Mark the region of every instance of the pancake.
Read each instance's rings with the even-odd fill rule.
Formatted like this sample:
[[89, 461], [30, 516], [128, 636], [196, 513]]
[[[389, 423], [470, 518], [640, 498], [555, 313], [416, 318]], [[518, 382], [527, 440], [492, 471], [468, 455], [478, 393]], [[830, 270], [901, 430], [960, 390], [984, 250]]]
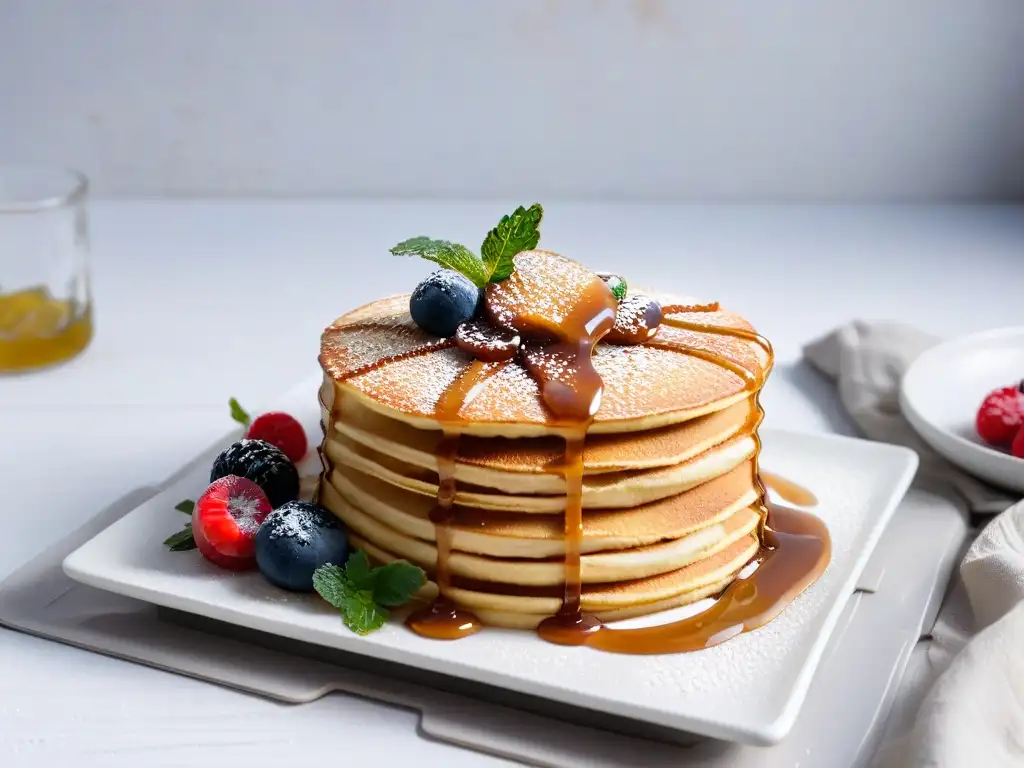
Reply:
[[[760, 552], [767, 516], [757, 464], [762, 411], [757, 398], [774, 361], [770, 345], [742, 317], [708, 304], [650, 293], [617, 295], [614, 280], [594, 274], [577, 262], [546, 251], [524, 250], [514, 254], [498, 280], [486, 282], [476, 312], [448, 339], [422, 331], [410, 318], [408, 293], [373, 302], [338, 318], [321, 336], [322, 473], [316, 500], [346, 524], [351, 542], [380, 563], [402, 558], [423, 568], [437, 586], [438, 600], [409, 617], [408, 626], [424, 636], [450, 639], [477, 631], [481, 622], [506, 627], [535, 627], [550, 642], [621, 648], [624, 635], [590, 634], [600, 620], [618, 620], [684, 606], [724, 591], [745, 617], [778, 604], [772, 591], [726, 590], [748, 564], [755, 580], [763, 574], [750, 562]], [[721, 628], [700, 618], [689, 630], [719, 637]], [[778, 557], [783, 540], [765, 556]]]
[[[717, 593], [726, 587], [757, 553], [759, 543], [755, 534], [749, 534], [706, 558], [676, 570], [656, 576], [609, 584], [583, 585], [581, 596], [581, 608], [603, 620], [615, 620], [645, 615], [688, 604]], [[462, 585], [457, 581], [445, 594], [460, 606], [467, 608], [489, 625], [516, 628], [533, 628], [542, 620], [558, 611], [562, 603], [558, 588], [524, 588], [504, 591], [482, 591], [479, 584]], [[354, 545], [362, 548], [377, 562], [388, 562], [401, 557], [355, 534], [351, 538]]]
[[[660, 344], [676, 344], [720, 355], [727, 364], [675, 349], [647, 346], [598, 345], [593, 352], [593, 363], [604, 384], [600, 407], [589, 430], [593, 434], [637, 432], [681, 423], [725, 408], [750, 396], [753, 382], [764, 380], [770, 365], [769, 353], [757, 343], [729, 335], [690, 331], [663, 325], [656, 336]], [[473, 361], [467, 353], [419, 329], [408, 314], [409, 294], [374, 301], [337, 319], [321, 336], [320, 364], [336, 389], [328, 406], [338, 397], [351, 396], [364, 405], [384, 415], [422, 429], [440, 429], [435, 410], [440, 398]], [[459, 423], [448, 426], [468, 435], [517, 437], [564, 433], [540, 399], [538, 385], [522, 366], [515, 361], [494, 365], [498, 369], [459, 411]], [[704, 325], [754, 330], [742, 317], [725, 311], [674, 312], [669, 316]]]
[[[754, 531], [760, 520], [759, 514], [748, 507], [743, 507], [719, 522], [714, 522], [680, 538], [618, 551], [599, 551], [581, 556], [581, 581], [585, 584], [637, 579], [674, 570], [711, 555]], [[564, 563], [562, 557], [529, 560], [489, 557], [452, 550], [448, 560], [448, 567], [453, 575], [476, 580], [523, 586], [556, 586], [564, 583]], [[371, 515], [349, 503], [328, 483], [321, 490], [321, 504], [340, 518], [348, 527], [386, 551], [395, 553], [432, 572], [437, 558], [437, 548], [431, 543], [407, 535], [382, 523]]]
[[[626, 549], [679, 538], [721, 521], [757, 501], [757, 491], [753, 484], [750, 464], [746, 463], [719, 477], [676, 496], [628, 509], [586, 511], [583, 517], [581, 553]], [[504, 514], [455, 506], [449, 526], [452, 549], [482, 555], [511, 558], [564, 557], [565, 549], [562, 515]], [[405, 490], [346, 467], [337, 467], [326, 480], [346, 502], [399, 533], [428, 542], [436, 541], [436, 528], [429, 516], [436, 503], [434, 499]]]
[[[684, 423], [633, 434], [606, 434], [588, 435], [582, 455], [585, 475], [669, 466], [681, 463], [736, 435], [752, 418], [753, 402], [748, 398], [723, 410]], [[537, 474], [533, 487], [537, 493], [564, 493], [565, 483], [557, 471], [564, 451], [564, 441], [561, 437], [523, 438], [483, 438], [466, 436], [461, 440], [454, 470], [456, 481], [493, 488], [504, 488], [501, 476], [508, 472]], [[353, 398], [349, 398], [337, 409], [338, 417], [332, 421], [326, 408], [322, 406], [322, 419], [342, 435], [374, 450], [412, 465], [436, 471], [438, 467], [438, 447], [443, 436], [442, 431], [418, 429], [369, 409]]]
[[[582, 502], [584, 509], [611, 508], [628, 508], [678, 494], [731, 470], [753, 457], [756, 447], [754, 437], [744, 435], [730, 440], [678, 465], [650, 470], [601, 474], [583, 478]], [[438, 487], [436, 474], [383, 455], [343, 437], [324, 441], [323, 452], [333, 466], [344, 465], [402, 488], [433, 498], [437, 497]], [[547, 514], [564, 511], [566, 504], [566, 496], [525, 495], [534, 492], [530, 484], [538, 475], [508, 474], [506, 493], [496, 493], [488, 489], [464, 484], [457, 487], [454, 504], [482, 509]]]

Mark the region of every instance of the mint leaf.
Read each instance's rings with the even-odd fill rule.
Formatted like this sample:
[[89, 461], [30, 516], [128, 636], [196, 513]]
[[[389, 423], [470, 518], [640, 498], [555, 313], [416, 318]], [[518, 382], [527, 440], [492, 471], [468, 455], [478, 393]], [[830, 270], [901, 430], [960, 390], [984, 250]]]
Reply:
[[620, 278], [616, 281], [610, 281], [609, 286], [613, 295], [617, 301], [622, 302], [626, 296], [627, 292], [627, 285], [624, 279]]
[[372, 569], [366, 554], [362, 549], [358, 549], [350, 555], [345, 567], [345, 574], [350, 584], [357, 590], [373, 590], [376, 572], [380, 569]]
[[230, 414], [232, 419], [243, 426], [248, 427], [251, 422], [251, 417], [240, 405], [236, 398], [231, 398], [229, 401]]
[[366, 635], [378, 629], [385, 624], [389, 616], [388, 607], [394, 607], [404, 604], [426, 581], [425, 572], [405, 561], [395, 561], [382, 567], [372, 568], [364, 551], [360, 549], [352, 553], [343, 568], [332, 564], [323, 565], [313, 573], [313, 587], [321, 597], [340, 611], [345, 625], [358, 635]]
[[191, 515], [194, 511], [195, 503], [193, 500], [186, 499], [176, 504], [174, 509], [183, 513]]
[[412, 597], [426, 582], [426, 576], [422, 569], [404, 560], [396, 560], [374, 570], [373, 597], [377, 604], [388, 607], [398, 607], [408, 602]]
[[191, 528], [191, 523], [187, 523], [183, 529], [164, 540], [163, 544], [168, 547], [170, 551], [176, 552], [194, 550], [196, 545]]
[[344, 568], [331, 564], [327, 564], [317, 568], [313, 575], [313, 585], [316, 592], [326, 601], [334, 607], [341, 610], [345, 604], [346, 599], [355, 592], [345, 575]]
[[520, 206], [510, 215], [504, 216], [496, 227], [489, 232], [481, 247], [481, 254], [486, 273], [486, 282], [499, 282], [509, 277], [514, 270], [513, 257], [519, 252], [536, 248], [540, 238], [539, 226], [544, 213], [541, 204], [533, 204], [527, 209]]
[[485, 286], [488, 280], [487, 273], [483, 262], [465, 246], [441, 240], [434, 240], [424, 236], [420, 236], [401, 242], [389, 250], [393, 255], [404, 256], [418, 256], [441, 266], [461, 273], [479, 287]]
[[361, 590], [350, 595], [345, 599], [341, 609], [344, 622], [347, 627], [357, 634], [364, 636], [382, 627], [388, 619], [388, 611], [375, 603], [372, 593], [366, 590]]

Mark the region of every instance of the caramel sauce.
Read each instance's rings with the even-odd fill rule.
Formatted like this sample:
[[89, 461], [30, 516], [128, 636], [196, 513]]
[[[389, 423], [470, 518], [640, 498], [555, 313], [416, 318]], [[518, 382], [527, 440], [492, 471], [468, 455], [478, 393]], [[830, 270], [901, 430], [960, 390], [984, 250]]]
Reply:
[[766, 530], [765, 545], [755, 560], [747, 568], [753, 567], [752, 573], [739, 575], [717, 598], [709, 608], [693, 616], [666, 624], [624, 629], [603, 626], [595, 631], [568, 637], [575, 644], [585, 645], [603, 651], [636, 655], [690, 652], [712, 647], [742, 633], [756, 629], [770, 622], [823, 572], [830, 558], [831, 546], [828, 530], [822, 521], [812, 514], [773, 506], [771, 516], [772, 527]]
[[[379, 369], [391, 363], [424, 355], [455, 346], [453, 339], [442, 339], [435, 342], [430, 342], [410, 350], [381, 358], [375, 361], [340, 372], [334, 377], [340, 381], [344, 381]], [[341, 414], [341, 402], [334, 390], [329, 409], [323, 401], [322, 392], [317, 396], [321, 405], [328, 409], [328, 420], [326, 424], [320, 419], [320, 426], [325, 438], [330, 436], [336, 422]], [[322, 469], [318, 483], [313, 495], [313, 502], [318, 504], [321, 487], [333, 470], [333, 466], [321, 443], [317, 450]], [[322, 356], [317, 361], [324, 367]], [[351, 327], [361, 327], [362, 323]]]
[[[758, 334], [743, 329], [694, 323], [668, 317], [665, 324], [691, 331], [735, 336], [760, 345], [767, 353], [767, 362], [760, 373], [754, 373], [721, 355], [672, 340], [651, 339], [646, 345], [692, 355], [732, 371], [743, 379], [745, 390], [755, 392], [755, 409], [745, 429], [754, 437], [753, 480], [758, 493], [757, 507], [762, 515], [758, 533], [763, 546], [754, 561], [727, 587], [708, 609], [687, 618], [665, 624], [632, 629], [616, 629], [603, 626], [598, 622], [572, 621], [560, 614], [542, 623], [538, 631], [545, 640], [567, 645], [584, 645], [603, 651], [630, 654], [662, 654], [694, 651], [710, 647], [742, 633], [762, 626], [773, 619], [823, 572], [830, 559], [831, 543], [827, 527], [819, 518], [808, 513], [782, 508], [769, 509], [758, 463], [761, 447], [757, 431], [764, 414], [759, 397], [760, 389], [773, 363], [773, 353], [770, 343]], [[664, 313], [683, 310], [670, 306]], [[687, 307], [685, 311], [702, 311]]]
[[776, 474], [762, 471], [760, 474], [762, 482], [770, 489], [776, 492], [781, 499], [801, 507], [815, 507], [818, 502], [816, 495], [810, 490]]
[[[616, 300], [605, 283], [595, 276], [561, 325], [553, 342], [525, 342], [519, 355], [523, 365], [538, 383], [542, 400], [565, 430], [566, 445], [561, 470], [566, 482], [566, 505], [564, 515], [565, 559], [565, 582], [562, 608], [557, 614], [544, 620], [537, 629], [540, 637], [557, 642], [564, 634], [584, 635], [597, 629], [601, 624], [596, 618], [581, 613], [580, 557], [582, 541], [583, 448], [587, 430], [600, 405], [603, 383], [592, 361], [594, 347], [611, 329], [615, 323]], [[517, 315], [507, 322], [519, 330], [528, 329], [533, 321], [528, 315]]]
[[[822, 574], [828, 563], [832, 546], [826, 525], [814, 515], [785, 507], [768, 507], [759, 462], [761, 445], [757, 430], [764, 417], [759, 394], [774, 361], [772, 346], [762, 336], [746, 329], [691, 322], [670, 316], [676, 313], [717, 312], [718, 303], [635, 307], [616, 329], [617, 302], [599, 277], [587, 282], [574, 275], [580, 288], [569, 312], [559, 318], [536, 313], [532, 299], [538, 299], [536, 273], [510, 288], [500, 284], [489, 286], [489, 298], [497, 293], [497, 304], [487, 306], [494, 328], [475, 322], [454, 337], [348, 371], [343, 378], [358, 376], [394, 361], [455, 345], [477, 358], [441, 397], [434, 411], [445, 432], [438, 446], [438, 496], [430, 517], [435, 526], [438, 559], [434, 573], [440, 596], [432, 605], [411, 615], [406, 623], [419, 634], [436, 639], [456, 639], [479, 631], [481, 624], [472, 613], [455, 605], [446, 594], [451, 588], [450, 551], [461, 409], [480, 391], [486, 380], [514, 355], [539, 385], [541, 398], [565, 436], [564, 458], [553, 470], [563, 474], [566, 482], [564, 585], [561, 610], [541, 623], [536, 632], [545, 640], [564, 645], [583, 645], [609, 652], [635, 654], [677, 653], [707, 648], [768, 623]], [[758, 493], [760, 552], [706, 610], [681, 620], [659, 625], [625, 629], [603, 626], [599, 619], [581, 612], [580, 554], [582, 541], [583, 448], [588, 429], [600, 405], [603, 383], [591, 360], [594, 347], [602, 339], [622, 344], [642, 344], [696, 357], [733, 372], [744, 381], [744, 391], [754, 393], [755, 407], [743, 431], [754, 437], [753, 480]], [[657, 338], [659, 324], [699, 333], [729, 335], [761, 346], [768, 361], [755, 372], [722, 355], [675, 340]], [[774, 475], [762, 475], [783, 499], [803, 507], [817, 502], [812, 492]], [[329, 433], [337, 410], [333, 403], [325, 433]], [[516, 272], [506, 283], [516, 283]]]
[[[663, 324], [692, 332], [726, 335], [756, 344], [764, 350], [767, 360], [758, 373], [751, 372], [734, 361], [708, 350], [697, 350], [687, 345], [678, 345], [686, 353], [706, 360], [735, 373], [745, 379], [745, 391], [753, 391], [755, 406], [750, 420], [744, 429], [754, 438], [755, 446], [752, 462], [753, 483], [758, 493], [757, 507], [760, 515], [759, 537], [764, 543], [769, 522], [769, 509], [766, 503], [766, 489], [761, 477], [759, 461], [762, 446], [758, 431], [764, 417], [764, 411], [760, 401], [760, 391], [774, 363], [774, 351], [767, 339], [753, 331], [729, 326], [696, 323], [668, 316]], [[656, 341], [650, 346], [661, 346]]]
[[435, 639], [456, 639], [473, 634], [481, 629], [481, 622], [472, 612], [458, 607], [446, 595], [451, 586], [450, 559], [452, 534], [451, 527], [456, 491], [455, 471], [460, 439], [457, 429], [462, 408], [477, 396], [488, 379], [504, 366], [475, 360], [442, 395], [435, 407], [435, 415], [444, 427], [444, 434], [437, 447], [438, 487], [436, 502], [429, 515], [435, 528], [436, 558], [434, 578], [438, 588], [439, 598], [426, 608], [412, 613], [407, 619], [406, 624], [418, 634]]

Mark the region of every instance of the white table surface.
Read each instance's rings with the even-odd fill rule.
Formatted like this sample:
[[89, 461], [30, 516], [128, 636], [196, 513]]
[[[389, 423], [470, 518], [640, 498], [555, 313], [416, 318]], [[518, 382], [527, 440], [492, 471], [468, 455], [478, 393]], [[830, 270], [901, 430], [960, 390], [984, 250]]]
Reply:
[[[232, 395], [256, 410], [315, 369], [319, 330], [336, 316], [374, 297], [410, 290], [431, 265], [389, 256], [386, 249], [404, 237], [425, 233], [474, 245], [510, 205], [501, 203], [345, 202], [151, 202], [95, 202], [92, 217], [97, 337], [84, 355], [68, 365], [36, 375], [0, 379], [0, 579], [128, 490], [159, 481], [229, 428], [225, 401]], [[771, 427], [851, 433], [827, 385], [796, 363], [802, 343], [855, 316], [904, 320], [943, 336], [1024, 322], [1024, 207], [737, 207], [547, 203], [543, 245], [601, 268], [623, 272], [631, 282], [717, 299], [746, 315], [776, 346], [778, 365], [763, 397]], [[503, 761], [426, 741], [416, 735], [414, 714], [338, 694], [302, 707], [289, 707], [0, 629], [0, 764], [8, 768], [64, 764], [81, 766], [282, 765], [291, 760], [320, 764], [506, 765]]]

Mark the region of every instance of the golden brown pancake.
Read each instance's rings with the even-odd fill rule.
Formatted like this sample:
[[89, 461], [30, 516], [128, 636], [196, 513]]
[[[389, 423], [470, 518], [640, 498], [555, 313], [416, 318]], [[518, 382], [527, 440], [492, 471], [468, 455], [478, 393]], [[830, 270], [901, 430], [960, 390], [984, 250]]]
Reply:
[[[721, 522], [712, 524], [679, 539], [613, 552], [599, 552], [581, 556], [581, 579], [583, 584], [612, 582], [643, 578], [675, 570], [711, 555], [753, 532], [759, 522], [760, 516], [749, 508], [742, 508]], [[561, 557], [529, 560], [495, 558], [453, 551], [448, 562], [451, 574], [478, 581], [525, 586], [558, 586], [564, 582], [564, 563]], [[329, 485], [322, 489], [322, 504], [343, 520], [347, 527], [384, 550], [395, 553], [432, 572], [437, 558], [437, 550], [433, 544], [407, 536], [385, 525], [348, 503]]]
[[[688, 604], [717, 593], [730, 583], [757, 552], [759, 545], [756, 535], [750, 534], [708, 557], [671, 572], [651, 577], [609, 584], [583, 585], [581, 609], [603, 620], [614, 620], [640, 616]], [[472, 610], [481, 620], [490, 625], [514, 628], [533, 628], [543, 619], [556, 613], [562, 604], [557, 588], [522, 588], [491, 592], [481, 590], [478, 582], [463, 586], [457, 582], [446, 594], [458, 604]], [[382, 548], [354, 533], [351, 537], [353, 545], [362, 548], [377, 562], [387, 562], [402, 557]]]
[[[648, 470], [602, 474], [584, 478], [583, 489], [583, 509], [633, 507], [685, 491], [733, 469], [753, 456], [755, 444], [751, 436], [738, 436], [678, 465]], [[411, 491], [435, 498], [438, 490], [436, 474], [420, 468], [416, 468], [341, 437], [326, 442], [323, 447], [324, 454], [333, 465], [344, 465]], [[508, 482], [519, 482], [524, 484], [520, 493], [500, 493], [493, 490], [464, 484], [456, 489], [455, 504], [484, 509], [519, 512], [553, 513], [565, 510], [565, 495], [534, 495], [530, 482], [536, 475], [508, 476]]]
[[[682, 494], [628, 509], [596, 510], [584, 512], [581, 551], [587, 553], [627, 549], [683, 537], [705, 527], [717, 523], [756, 502], [757, 492], [753, 484], [750, 464], [746, 463], [723, 475]], [[543, 558], [563, 556], [565, 551], [562, 515], [502, 513], [455, 506], [450, 524], [452, 549], [476, 554], [509, 558]], [[399, 533], [428, 542], [436, 541], [436, 528], [428, 516], [436, 503], [433, 499], [403, 489], [346, 467], [338, 466], [326, 480], [339, 495], [352, 506]]]
[[[320, 363], [337, 391], [330, 398], [351, 395], [362, 404], [389, 417], [423, 429], [439, 429], [435, 408], [440, 397], [472, 362], [468, 354], [456, 348], [438, 348], [444, 342], [416, 327], [408, 313], [409, 294], [379, 300], [338, 318], [322, 335]], [[679, 423], [725, 408], [748, 397], [752, 391], [744, 377], [714, 362], [690, 354], [648, 346], [618, 346], [606, 344], [596, 346], [592, 360], [605, 385], [600, 406], [589, 431], [595, 434], [642, 431]], [[458, 414], [461, 422], [452, 428], [470, 435], [519, 437], [561, 433], [540, 398], [537, 384], [517, 362], [503, 363]], [[697, 333], [663, 325], [656, 336], [659, 341], [684, 344], [721, 354], [754, 377], [764, 377], [768, 363], [767, 353], [758, 344], [735, 337], [705, 332]], [[753, 330], [744, 319], [730, 312], [679, 312], [673, 316], [698, 323]]]
[[[682, 423], [636, 433], [617, 433], [588, 435], [583, 454], [584, 474], [591, 474], [653, 468], [679, 464], [736, 435], [752, 418], [753, 402], [748, 398], [720, 411]], [[538, 474], [535, 489], [537, 493], [564, 493], [564, 479], [558, 474], [564, 448], [564, 439], [554, 436], [531, 438], [486, 438], [466, 436], [460, 440], [455, 473], [457, 481], [487, 487], [502, 488], [500, 476], [509, 472]], [[415, 466], [437, 471], [437, 452], [443, 433], [439, 430], [418, 429], [366, 407], [350, 396], [339, 408], [332, 427], [341, 434], [378, 452]], [[322, 418], [325, 424], [331, 419], [327, 409], [322, 406]]]
[[[661, 299], [667, 317], [649, 341], [633, 346], [598, 342], [591, 357], [604, 388], [574, 390], [601, 394], [592, 423], [587, 421], [581, 463], [571, 464], [565, 446], [579, 426], [557, 420], [542, 401], [538, 384], [516, 358], [502, 363], [477, 362], [450, 339], [439, 339], [419, 329], [408, 314], [408, 294], [375, 301], [339, 318], [322, 335], [320, 360], [325, 376], [320, 395], [325, 436], [321, 447], [325, 468], [317, 500], [345, 522], [352, 542], [381, 563], [401, 557], [424, 568], [437, 578], [445, 597], [490, 625], [531, 628], [569, 604], [568, 561], [578, 547], [582, 611], [613, 621], [693, 603], [723, 590], [758, 552], [762, 518], [756, 468], [757, 394], [771, 366], [771, 354], [742, 317], [711, 306]], [[525, 268], [558, 269], [569, 263], [561, 257], [534, 251], [517, 254], [517, 272], [505, 283], [487, 288], [489, 321], [504, 326], [541, 323], [558, 340], [563, 325], [584, 327], [574, 312], [582, 289], [546, 293], [546, 282]], [[573, 262], [573, 275], [597, 292], [604, 323], [614, 310], [621, 320], [628, 302], [611, 310], [609, 289]], [[583, 382], [577, 357], [556, 354], [559, 387]], [[527, 291], [507, 307], [490, 304], [492, 295]], [[567, 494], [583, 474], [579, 506], [568, 505]], [[570, 548], [566, 530], [580, 532]], [[526, 346], [525, 360], [539, 348]]]

